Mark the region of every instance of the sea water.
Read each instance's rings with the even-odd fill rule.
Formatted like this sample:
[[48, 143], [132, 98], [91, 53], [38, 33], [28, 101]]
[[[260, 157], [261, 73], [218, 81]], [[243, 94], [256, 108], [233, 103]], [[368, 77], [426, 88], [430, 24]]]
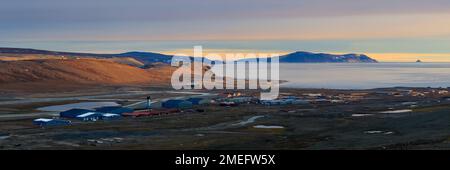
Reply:
[[281, 87], [296, 88], [318, 88], [341, 89], [367, 89], [391, 87], [450, 87], [450, 63], [316, 63], [312, 64], [308, 63], [296, 64], [286, 64], [282, 63], [280, 66], [280, 80], [286, 80], [287, 82], [282, 84]]

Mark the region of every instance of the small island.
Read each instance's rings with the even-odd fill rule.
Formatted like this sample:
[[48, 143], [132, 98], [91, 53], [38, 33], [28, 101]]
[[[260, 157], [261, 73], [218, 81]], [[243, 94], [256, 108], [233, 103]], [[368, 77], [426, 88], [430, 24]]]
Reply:
[[315, 53], [298, 51], [298, 52], [291, 53], [280, 57], [279, 59], [280, 63], [378, 63], [378, 61], [369, 57], [369, 56], [362, 54], [345, 54], [341, 55], [322, 53]]

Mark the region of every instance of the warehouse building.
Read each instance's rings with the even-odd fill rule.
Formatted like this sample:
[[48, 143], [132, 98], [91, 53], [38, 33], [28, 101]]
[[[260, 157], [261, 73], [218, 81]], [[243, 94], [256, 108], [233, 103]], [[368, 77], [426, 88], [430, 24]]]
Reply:
[[203, 99], [201, 98], [190, 98], [186, 100], [189, 101], [194, 105], [199, 105], [200, 103]]
[[102, 119], [103, 115], [102, 113], [94, 112], [89, 112], [76, 116], [76, 119], [84, 121], [96, 121]]
[[168, 100], [162, 103], [162, 107], [170, 109], [185, 109], [192, 108], [193, 106], [192, 102], [184, 100]]
[[186, 100], [192, 102], [193, 105], [200, 105], [209, 104], [211, 103], [211, 99], [199, 98], [190, 98]]
[[70, 109], [72, 110], [63, 111], [65, 112], [60, 112], [60, 117], [71, 118], [77, 118], [77, 116], [87, 113], [91, 112], [95, 112], [93, 110], [81, 109]]
[[227, 102], [242, 103], [248, 103], [250, 102], [255, 98], [247, 96], [243, 96], [241, 97], [235, 97], [226, 99]]
[[60, 126], [71, 125], [71, 121], [67, 120], [54, 119], [40, 118], [38, 119], [33, 120], [33, 124], [39, 126]]
[[304, 100], [296, 99], [278, 99], [276, 100], [261, 100], [260, 103], [267, 106], [279, 105], [283, 105], [298, 104], [306, 104], [310, 103]]
[[112, 113], [103, 113], [101, 119], [104, 120], [117, 120], [121, 118], [121, 115]]
[[134, 109], [124, 107], [116, 106], [109, 106], [107, 107], [96, 108], [95, 110], [96, 112], [109, 113], [115, 114], [122, 115], [125, 113], [133, 113], [134, 111]]
[[124, 113], [123, 117], [124, 116], [138, 117], [149, 116], [153, 116], [169, 114], [176, 113], [180, 111], [177, 109], [160, 109], [156, 110], [154, 109], [152, 110], [146, 110], [136, 111], [132, 113]]

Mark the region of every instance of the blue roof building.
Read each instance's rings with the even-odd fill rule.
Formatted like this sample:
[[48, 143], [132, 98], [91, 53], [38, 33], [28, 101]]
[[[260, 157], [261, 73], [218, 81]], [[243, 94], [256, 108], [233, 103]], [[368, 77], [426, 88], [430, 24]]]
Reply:
[[201, 98], [190, 98], [186, 100], [189, 101], [194, 105], [199, 105], [200, 103], [203, 99]]
[[308, 104], [308, 102], [304, 100], [296, 99], [279, 99], [275, 100], [261, 100], [260, 103], [264, 105], [270, 106], [275, 105], [281, 105], [298, 104]]
[[96, 112], [89, 112], [76, 116], [76, 120], [77, 119], [84, 121], [96, 121], [102, 119], [103, 115], [102, 113]]
[[33, 124], [35, 125], [42, 126], [58, 126], [71, 125], [71, 121], [67, 120], [51, 119], [44, 118], [41, 118], [33, 120]]
[[183, 109], [192, 108], [193, 105], [192, 102], [184, 100], [168, 100], [162, 103], [162, 107], [166, 108], [170, 108], [170, 109], [174, 108], [179, 109]]
[[134, 112], [134, 109], [124, 107], [116, 106], [108, 106], [110, 107], [106, 107], [96, 108], [95, 110], [96, 112], [109, 113], [122, 115], [124, 113], [130, 113]]
[[241, 103], [245, 103], [250, 102], [253, 100], [253, 97], [249, 97], [241, 96], [242, 97], [238, 97], [228, 98], [225, 100], [228, 102]]
[[116, 120], [121, 118], [121, 115], [117, 114], [109, 113], [104, 113], [103, 115], [102, 113], [102, 118], [100, 119], [105, 120]]
[[60, 117], [71, 118], [77, 118], [77, 116], [90, 112], [93, 112], [93, 110], [81, 109], [70, 109], [72, 110], [63, 111], [65, 112], [60, 112]]

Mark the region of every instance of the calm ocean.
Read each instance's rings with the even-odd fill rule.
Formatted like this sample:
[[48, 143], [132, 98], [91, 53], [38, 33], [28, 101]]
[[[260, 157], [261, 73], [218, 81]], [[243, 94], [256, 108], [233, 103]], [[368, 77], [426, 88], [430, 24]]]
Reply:
[[305, 88], [320, 88], [343, 89], [365, 89], [389, 87], [450, 87], [450, 63], [338, 63], [336, 64], [324, 63], [318, 64], [280, 64], [280, 79], [289, 81], [283, 84], [282, 87]]

